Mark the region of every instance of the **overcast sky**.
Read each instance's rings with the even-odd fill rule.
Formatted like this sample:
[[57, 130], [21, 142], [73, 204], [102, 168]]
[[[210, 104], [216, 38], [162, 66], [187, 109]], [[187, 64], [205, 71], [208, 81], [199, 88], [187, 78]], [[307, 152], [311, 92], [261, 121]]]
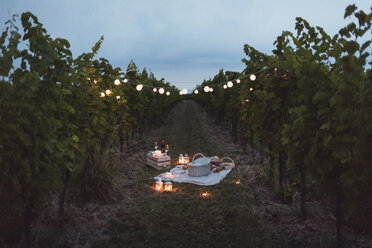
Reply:
[[264, 53], [271, 53], [274, 47], [273, 43], [277, 36], [284, 30], [294, 31], [295, 17], [300, 16], [309, 21], [311, 25], [321, 26], [331, 35], [335, 34], [346, 23], [343, 18], [344, 12], [347, 5], [354, 3], [361, 9], [368, 11], [371, 6], [371, 0], [233, 0], [160, 0], [154, 1], [134, 0], [0, 0], [0, 14], [1, 30], [4, 30], [4, 22], [9, 19], [15, 13], [30, 11], [35, 14], [53, 38], [61, 37], [66, 39], [70, 42], [72, 52], [75, 57], [91, 48], [102, 34], [105, 39], [98, 56], [107, 58], [113, 66], [120, 67], [125, 71], [129, 62], [132, 58], [140, 69], [145, 67], [153, 72], [158, 79], [162, 78], [178, 87], [191, 89], [205, 79], [211, 78], [218, 73], [220, 67], [226, 70], [243, 71], [244, 65], [240, 60], [245, 57], [243, 50], [243, 45], [248, 43]]

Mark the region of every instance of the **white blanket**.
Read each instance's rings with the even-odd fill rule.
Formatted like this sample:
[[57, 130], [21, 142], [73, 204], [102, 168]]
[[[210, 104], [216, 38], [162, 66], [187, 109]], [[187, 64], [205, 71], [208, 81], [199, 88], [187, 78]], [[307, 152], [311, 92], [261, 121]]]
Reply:
[[182, 170], [182, 166], [178, 165], [178, 166], [170, 170], [170, 172], [165, 172], [153, 178], [156, 179], [160, 179], [166, 181], [171, 181], [179, 183], [190, 183], [203, 186], [210, 186], [218, 184], [224, 178], [225, 178], [228, 173], [230, 173], [231, 169], [229, 169], [223, 170], [217, 173], [211, 172], [208, 176], [194, 177], [189, 176], [187, 170]]

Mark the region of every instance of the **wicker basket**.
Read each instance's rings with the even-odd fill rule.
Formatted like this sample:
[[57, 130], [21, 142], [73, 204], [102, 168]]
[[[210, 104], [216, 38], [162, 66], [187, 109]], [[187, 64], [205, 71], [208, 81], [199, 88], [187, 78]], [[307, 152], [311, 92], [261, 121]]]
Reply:
[[[188, 172], [189, 176], [196, 177], [205, 176], [210, 174], [210, 165], [211, 159], [207, 157], [200, 153], [198, 153], [194, 155], [191, 163], [188, 163]], [[197, 155], [202, 156], [202, 157], [195, 160], [195, 158]]]

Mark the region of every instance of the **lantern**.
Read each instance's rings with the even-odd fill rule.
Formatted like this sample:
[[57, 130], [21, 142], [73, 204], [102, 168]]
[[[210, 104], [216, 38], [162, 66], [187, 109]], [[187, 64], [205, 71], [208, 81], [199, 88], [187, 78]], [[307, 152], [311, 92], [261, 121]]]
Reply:
[[224, 84], [223, 87], [225, 89], [227, 89], [228, 88], [226, 84]]
[[233, 84], [230, 80], [227, 84], [227, 85], [229, 88], [233, 87]]
[[118, 79], [117, 78], [114, 82], [115, 85], [120, 85], [120, 80]]
[[168, 92], [167, 90], [166, 95], [169, 96], [170, 94], [169, 90]]
[[188, 164], [189, 162], [189, 156], [186, 154], [185, 153], [184, 160], [184, 164]]
[[143, 86], [144, 85], [140, 84], [136, 86], [137, 91], [141, 91], [143, 87]]
[[209, 86], [205, 86], [204, 89], [204, 90], [207, 94], [209, 91]]
[[182, 154], [180, 154], [179, 157], [179, 164], [184, 164], [184, 158]]
[[241, 82], [240, 79], [238, 79], [235, 81], [239, 84]]
[[159, 94], [164, 94], [165, 90], [162, 88], [159, 89]]
[[194, 93], [197, 94], [200, 92], [197, 90], [195, 90]]
[[157, 182], [156, 180], [155, 186], [155, 190], [158, 191], [162, 191], [163, 189], [163, 183], [160, 178]]
[[157, 92], [157, 88], [153, 88], [153, 92], [157, 93], [155, 92]]
[[257, 80], [256, 79], [256, 76], [253, 74], [250, 75], [250, 80], [253, 81]]
[[170, 192], [168, 191], [172, 191], [172, 182], [168, 181], [166, 183], [165, 181], [164, 190]]
[[108, 89], [104, 92], [106, 92], [106, 95], [110, 95], [111, 94], [111, 90]]
[[201, 193], [201, 197], [206, 198], [210, 196], [211, 194], [208, 192], [203, 192], [205, 193]]
[[125, 78], [123, 81], [123, 83], [127, 83], [128, 81], [129, 80]]

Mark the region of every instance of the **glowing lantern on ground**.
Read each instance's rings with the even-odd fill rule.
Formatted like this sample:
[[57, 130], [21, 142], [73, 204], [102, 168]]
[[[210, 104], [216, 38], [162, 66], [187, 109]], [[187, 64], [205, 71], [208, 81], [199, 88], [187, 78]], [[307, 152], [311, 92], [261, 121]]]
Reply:
[[210, 196], [211, 194], [207, 192], [203, 192], [205, 193], [201, 193], [201, 197], [206, 198]]
[[184, 164], [185, 162], [184, 158], [182, 154], [180, 154], [179, 157], [179, 162], [178, 160], [179, 164]]
[[197, 94], [200, 92], [197, 90], [195, 90], [194, 93]]
[[238, 79], [235, 81], [239, 84], [241, 82], [240, 79]]
[[205, 92], [208, 93], [210, 88], [208, 87], [210, 86], [205, 86], [204, 89]]
[[137, 91], [141, 91], [143, 87], [143, 86], [144, 85], [140, 84], [136, 86]]
[[168, 181], [166, 183], [165, 181], [164, 190], [170, 192], [168, 191], [172, 191], [172, 182]]
[[111, 93], [111, 89], [110, 91], [109, 89], [105, 91], [106, 95], [110, 95]]
[[157, 93], [155, 92], [157, 92], [157, 88], [153, 88], [153, 92]]
[[166, 95], [169, 96], [170, 94], [169, 90], [168, 92], [167, 90]]
[[123, 82], [123, 83], [127, 83], [128, 81], [128, 79], [124, 79]]
[[235, 180], [235, 184], [240, 184], [240, 180], [239, 178], [236, 182]]
[[227, 89], [228, 87], [225, 83], [223, 86], [224, 89]]
[[156, 180], [155, 186], [155, 190], [158, 191], [162, 191], [163, 189], [163, 183], [160, 178], [157, 182]]
[[162, 88], [159, 89], [159, 94], [164, 94], [165, 90]]
[[233, 87], [233, 84], [230, 80], [227, 84], [227, 85], [229, 88]]
[[256, 79], [256, 76], [253, 74], [250, 75], [250, 80], [253, 81], [257, 80]]
[[115, 85], [120, 85], [120, 80], [118, 79], [117, 78], [114, 82]]

